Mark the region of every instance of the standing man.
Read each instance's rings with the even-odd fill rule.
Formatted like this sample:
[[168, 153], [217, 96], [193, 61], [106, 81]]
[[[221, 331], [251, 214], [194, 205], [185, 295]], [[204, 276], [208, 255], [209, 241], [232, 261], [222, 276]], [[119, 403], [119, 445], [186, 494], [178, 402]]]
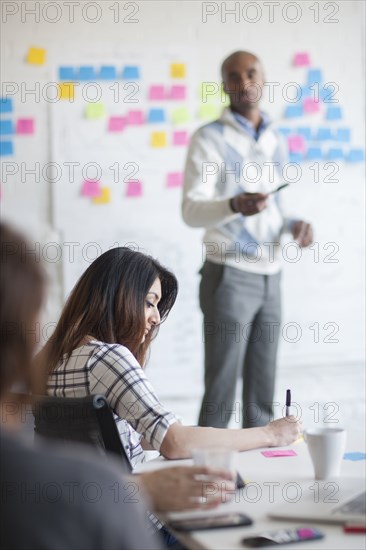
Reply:
[[265, 80], [260, 60], [250, 52], [238, 51], [226, 58], [221, 67], [224, 89], [230, 99], [230, 107], [225, 109], [220, 119], [201, 127], [192, 137], [186, 163], [182, 210], [185, 222], [192, 227], [205, 227], [206, 260], [201, 270], [200, 303], [204, 318], [205, 368], [205, 391], [198, 420], [201, 426], [226, 427], [233, 412], [238, 413], [238, 407], [234, 403], [237, 376], [243, 374], [243, 408], [239, 407], [243, 428], [265, 425], [272, 416], [277, 352], [281, 321], [280, 262], [280, 237], [282, 232], [289, 231], [300, 246], [305, 247], [312, 243], [312, 228], [307, 222], [283, 218], [279, 202], [280, 193], [268, 194], [283, 183], [282, 168], [287, 160], [287, 150], [280, 135], [272, 128], [269, 117], [258, 108]]

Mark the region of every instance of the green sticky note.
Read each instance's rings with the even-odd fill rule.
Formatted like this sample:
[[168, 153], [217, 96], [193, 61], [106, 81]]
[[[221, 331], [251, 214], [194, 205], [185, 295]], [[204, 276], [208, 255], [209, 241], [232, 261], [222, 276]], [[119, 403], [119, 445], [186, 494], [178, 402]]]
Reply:
[[106, 109], [104, 104], [102, 103], [88, 103], [85, 109], [85, 118], [90, 119], [96, 119], [103, 118], [106, 114]]
[[220, 103], [223, 107], [230, 105], [229, 97], [224, 91], [223, 87], [223, 83], [220, 83], [212, 81], [207, 81], [205, 82], [201, 82], [198, 89], [198, 96], [201, 102], [206, 103]]
[[201, 119], [207, 121], [214, 120], [220, 117], [221, 107], [222, 106], [213, 104], [207, 103], [209, 104], [203, 104], [199, 107], [198, 116]]
[[174, 124], [179, 124], [187, 122], [192, 119], [188, 108], [186, 107], [180, 107], [176, 109], [171, 113], [171, 119]]

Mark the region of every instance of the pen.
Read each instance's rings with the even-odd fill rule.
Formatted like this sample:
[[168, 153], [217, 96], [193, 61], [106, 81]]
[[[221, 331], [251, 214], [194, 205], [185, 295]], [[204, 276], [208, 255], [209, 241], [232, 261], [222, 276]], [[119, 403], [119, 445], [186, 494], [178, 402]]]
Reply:
[[283, 189], [288, 186], [289, 186], [289, 183], [286, 183], [279, 186], [279, 187], [269, 192], [268, 194], [272, 194], [277, 192]]
[[291, 390], [289, 389], [287, 389], [286, 394], [286, 416], [287, 418], [290, 414], [291, 398]]
[[343, 525], [343, 531], [347, 533], [366, 533], [366, 528], [365, 524], [361, 525], [362, 524], [353, 524], [347, 523]]

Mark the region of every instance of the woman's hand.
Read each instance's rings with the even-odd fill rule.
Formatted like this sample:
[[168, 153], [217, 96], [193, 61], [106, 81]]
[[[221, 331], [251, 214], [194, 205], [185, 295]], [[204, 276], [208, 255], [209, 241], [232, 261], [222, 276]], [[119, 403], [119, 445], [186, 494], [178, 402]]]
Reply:
[[222, 502], [226, 502], [226, 494], [235, 490], [235, 481], [231, 472], [205, 467], [181, 466], [183, 467], [171, 467], [156, 471], [143, 473], [138, 476], [139, 480], [148, 496], [155, 511], [175, 511], [189, 509], [208, 509], [216, 507]]
[[293, 416], [288, 416], [271, 422], [264, 427], [269, 437], [269, 446], [285, 446], [290, 444], [299, 438], [302, 432], [302, 423]]

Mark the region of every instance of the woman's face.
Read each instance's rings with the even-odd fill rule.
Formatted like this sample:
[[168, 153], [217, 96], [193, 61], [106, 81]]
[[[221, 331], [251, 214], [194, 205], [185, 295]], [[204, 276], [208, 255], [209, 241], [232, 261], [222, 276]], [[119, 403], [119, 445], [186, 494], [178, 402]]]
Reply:
[[161, 283], [158, 277], [154, 282], [146, 296], [145, 305], [145, 330], [142, 342], [144, 342], [146, 336], [153, 326], [160, 324], [160, 315], [157, 307], [159, 302], [161, 298]]

